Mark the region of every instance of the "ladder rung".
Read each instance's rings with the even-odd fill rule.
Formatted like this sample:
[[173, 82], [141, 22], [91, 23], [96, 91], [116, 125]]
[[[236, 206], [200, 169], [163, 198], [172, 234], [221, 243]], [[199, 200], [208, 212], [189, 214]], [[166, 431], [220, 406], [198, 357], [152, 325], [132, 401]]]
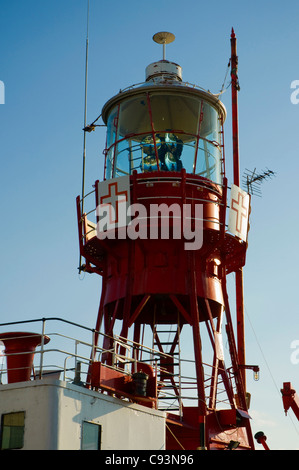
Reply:
[[164, 389], [169, 389], [173, 388], [173, 385], [165, 385], [160, 389], [161, 393], [162, 393]]
[[164, 397], [158, 397], [160, 401], [169, 400], [177, 400], [180, 398], [175, 396], [170, 397], [166, 397], [162, 396]]
[[[165, 358], [171, 356], [178, 355], [180, 354], [179, 352], [175, 352], [171, 353], [171, 355], [170, 354], [166, 352], [165, 354], [164, 352], [165, 356], [166, 356]], [[161, 358], [165, 357], [163, 355], [163, 353], [161, 353], [155, 351], [154, 354], [154, 355], [159, 357], [159, 358], [163, 357]], [[146, 362], [145, 360], [144, 362]]]
[[166, 408], [157, 408], [161, 411], [180, 411], [180, 408], [176, 407], [170, 407]]
[[166, 355], [164, 357], [163, 354], [156, 354], [161, 358], [165, 358], [165, 359], [169, 357], [175, 356], [175, 355], [177, 356], [181, 353], [177, 352], [174, 352], [170, 354], [170, 353], [165, 352], [164, 354]]
[[154, 332], [158, 334], [161, 333], [175, 334], [178, 332], [176, 331], [164, 330], [161, 330]]

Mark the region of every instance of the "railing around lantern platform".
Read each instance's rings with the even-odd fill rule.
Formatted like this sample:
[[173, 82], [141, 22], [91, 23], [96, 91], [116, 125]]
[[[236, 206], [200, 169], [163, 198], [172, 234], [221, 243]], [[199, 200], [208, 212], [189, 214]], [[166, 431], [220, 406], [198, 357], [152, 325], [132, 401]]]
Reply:
[[[92, 190], [82, 198], [77, 198], [78, 223], [79, 229], [79, 241], [82, 246], [97, 236], [97, 222], [96, 211], [95, 190]], [[222, 206], [222, 202], [219, 198], [219, 192], [223, 186], [214, 184], [204, 178], [200, 179], [192, 175], [188, 175], [186, 183], [190, 187], [194, 188], [194, 197], [186, 197], [184, 203], [193, 205], [196, 204], [202, 204], [216, 206]], [[137, 180], [137, 185], [144, 186], [160, 186], [167, 183], [173, 186], [180, 186], [182, 184], [181, 176], [170, 176], [164, 177], [159, 175], [155, 177], [151, 175], [149, 178], [144, 177]], [[130, 202], [133, 204], [138, 203], [143, 204], [144, 200], [153, 204], [160, 204], [161, 198], [160, 194], [151, 196], [148, 195], [143, 198], [139, 196], [133, 201]], [[210, 217], [201, 219], [203, 223], [208, 223], [217, 230], [222, 224], [218, 217]], [[175, 203], [182, 204], [181, 197], [177, 196], [163, 196], [163, 200], [171, 199], [171, 203]], [[213, 198], [208, 199], [202, 197], [202, 190], [207, 189]], [[89, 206], [82, 213], [82, 203]], [[134, 185], [131, 182], [131, 187]], [[197, 189], [198, 194], [195, 193]]]

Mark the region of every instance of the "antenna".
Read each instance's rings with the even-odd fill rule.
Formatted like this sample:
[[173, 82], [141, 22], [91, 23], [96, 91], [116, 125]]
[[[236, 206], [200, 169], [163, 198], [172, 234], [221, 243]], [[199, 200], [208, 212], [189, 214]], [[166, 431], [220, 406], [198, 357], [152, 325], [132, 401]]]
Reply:
[[153, 37], [154, 42], [158, 43], [163, 45], [163, 60], [165, 60], [166, 56], [166, 44], [168, 44], [174, 41], [175, 39], [175, 35], [169, 32], [157, 32]]
[[[82, 184], [81, 207], [81, 213], [84, 214], [84, 207], [85, 185], [85, 171], [86, 149], [86, 134], [85, 130], [86, 128], [87, 106], [87, 87], [88, 65], [88, 56], [89, 34], [89, 0], [88, 0], [87, 11], [87, 18], [86, 41], [86, 48], [85, 71], [85, 91], [84, 114], [84, 126], [83, 149], [83, 159], [82, 180]], [[80, 253], [79, 262], [79, 273], [81, 270], [81, 260], [82, 258]]]
[[261, 173], [260, 174], [256, 173], [256, 167], [253, 171], [246, 169], [243, 175], [243, 186], [245, 186], [249, 194], [254, 195], [261, 197], [261, 191], [260, 187], [263, 181], [274, 176], [275, 176], [275, 172], [271, 170], [267, 169], [265, 170]]
[[[86, 127], [87, 104], [87, 87], [88, 65], [88, 53], [89, 37], [88, 39], [89, 33], [89, 0], [88, 0], [87, 11], [87, 21], [86, 42], [86, 50], [85, 71], [85, 93], [84, 114], [84, 130]], [[85, 183], [85, 170], [86, 148], [86, 132], [84, 132], [83, 147], [83, 161], [82, 182], [82, 215], [84, 211], [84, 205]]]

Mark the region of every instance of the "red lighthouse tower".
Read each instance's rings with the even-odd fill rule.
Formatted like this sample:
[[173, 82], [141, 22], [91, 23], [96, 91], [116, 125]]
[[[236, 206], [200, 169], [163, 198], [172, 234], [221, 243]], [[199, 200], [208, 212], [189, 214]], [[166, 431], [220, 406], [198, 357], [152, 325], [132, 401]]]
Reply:
[[[82, 208], [85, 197], [77, 199], [80, 253], [85, 260], [82, 269], [102, 275], [102, 290], [96, 329], [100, 354], [99, 360], [92, 356], [90, 371], [90, 387], [166, 411], [166, 448], [171, 449], [222, 449], [227, 448], [252, 449], [254, 445], [251, 432], [245, 377], [244, 344], [242, 324], [242, 268], [245, 263], [249, 206], [249, 196], [238, 187], [237, 96], [237, 58], [235, 52], [235, 37], [232, 33], [232, 55], [231, 60], [234, 160], [234, 184], [228, 188], [225, 166], [223, 131], [226, 111], [218, 96], [183, 82], [181, 66], [165, 59], [165, 46], [175, 39], [171, 33], [161, 32], [153, 37], [154, 41], [163, 45], [163, 59], [147, 66], [145, 83], [121, 91], [104, 105], [102, 115], [107, 131], [104, 180], [95, 182], [96, 223], [91, 223]], [[238, 345], [236, 341], [226, 285], [227, 276], [235, 271], [237, 282]], [[229, 346], [228, 359], [224, 354], [222, 337], [225, 333]], [[135, 385], [136, 373], [145, 379], [142, 390]], [[227, 201], [228, 189], [231, 193], [230, 214]], [[150, 359], [145, 359], [145, 347], [150, 351]], [[132, 344], [131, 356], [126, 354]], [[118, 324], [119, 336], [114, 333]], [[188, 360], [182, 360], [185, 352]], [[104, 339], [99, 339], [100, 330]]]

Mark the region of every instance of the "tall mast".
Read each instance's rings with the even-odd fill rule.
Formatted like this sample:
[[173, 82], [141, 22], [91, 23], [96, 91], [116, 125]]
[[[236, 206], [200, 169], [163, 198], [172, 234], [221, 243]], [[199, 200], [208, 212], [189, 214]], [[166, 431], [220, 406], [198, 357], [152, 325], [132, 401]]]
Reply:
[[[232, 104], [232, 128], [233, 150], [233, 180], [235, 185], [240, 187], [239, 151], [238, 119], [238, 93], [239, 89], [238, 72], [238, 61], [235, 32], [232, 27], [231, 38], [231, 82]], [[237, 332], [238, 358], [240, 365], [245, 365], [245, 340], [244, 317], [243, 277], [243, 271], [242, 267], [236, 270], [235, 275], [236, 298]], [[242, 376], [244, 389], [246, 392], [246, 373], [245, 369], [242, 369]]]

